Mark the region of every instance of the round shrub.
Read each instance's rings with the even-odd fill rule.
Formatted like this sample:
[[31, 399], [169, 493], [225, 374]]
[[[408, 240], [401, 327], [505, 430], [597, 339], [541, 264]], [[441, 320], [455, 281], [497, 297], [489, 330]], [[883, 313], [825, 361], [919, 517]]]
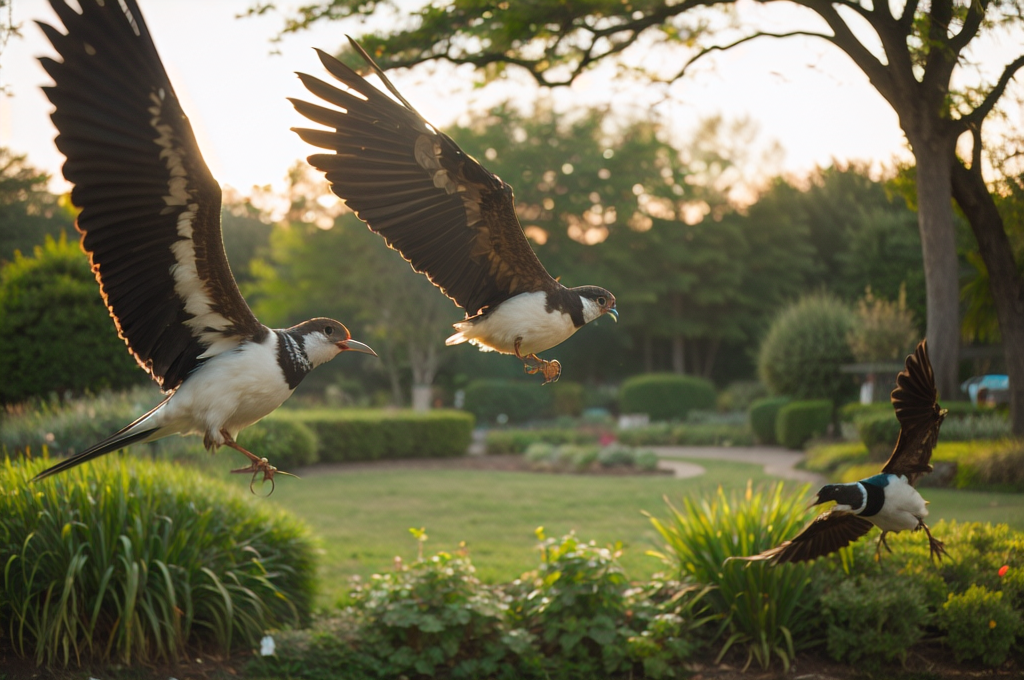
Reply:
[[647, 374], [633, 377], [625, 381], [620, 392], [620, 405], [623, 413], [647, 413], [652, 420], [659, 421], [678, 419], [684, 420], [692, 409], [710, 409], [715, 407], [716, 395], [713, 384], [704, 378], [666, 373], [668, 374]]
[[991, 591], [983, 585], [971, 585], [963, 594], [950, 593], [939, 614], [940, 625], [947, 633], [946, 643], [951, 647], [958, 662], [978, 658], [986, 665], [999, 666], [1004, 662], [1015, 639], [1022, 631], [1022, 622], [1020, 612], [1014, 610], [1011, 604], [1003, 601], [1003, 593]]
[[833, 408], [832, 402], [828, 400], [794, 401], [780, 409], [777, 416], [776, 431], [779, 443], [787, 448], [798, 449], [811, 438], [825, 434], [832, 420]]
[[283, 470], [292, 469], [314, 464], [319, 461], [317, 437], [311, 429], [301, 422], [282, 419], [265, 419], [243, 430], [239, 435], [238, 444], [262, 457], [266, 457], [270, 463]]
[[17, 654], [49, 667], [92, 662], [139, 664], [175, 661], [195, 646], [225, 655], [234, 648], [252, 648], [267, 629], [307, 621], [313, 601], [316, 568], [314, 544], [305, 525], [273, 505], [248, 502], [247, 493], [172, 464], [109, 456], [32, 485], [28, 480], [45, 467], [46, 460], [0, 464], [0, 563], [7, 567], [0, 575], [0, 633]]
[[36, 247], [34, 257], [17, 256], [0, 270], [0, 376], [0, 402], [14, 402], [54, 392], [96, 390], [121, 387], [147, 380], [146, 375], [137, 365], [119, 337], [101, 297], [86, 255], [74, 244], [62, 237], [58, 242], [48, 237], [44, 246]]
[[886, 412], [869, 412], [855, 418], [854, 423], [861, 440], [869, 451], [876, 456], [887, 456], [892, 450], [895, 445], [900, 433], [900, 424], [891, 408]]
[[828, 399], [838, 404], [854, 397], [855, 385], [851, 376], [840, 373], [840, 366], [855, 361], [846, 338], [856, 322], [855, 314], [844, 302], [828, 294], [817, 294], [805, 297], [780, 312], [771, 325], [762, 343], [758, 361], [759, 375], [774, 394], [790, 396], [797, 399]]
[[778, 440], [776, 430], [776, 421], [779, 410], [792, 400], [788, 397], [768, 397], [752, 402], [749, 413], [750, 426], [758, 440], [763, 444], [776, 444]]
[[496, 379], [487, 379], [470, 382], [465, 390], [465, 409], [475, 415], [480, 423], [494, 424], [500, 414], [508, 416], [508, 422], [515, 423], [525, 422], [531, 419], [550, 415], [553, 395], [552, 391], [535, 382], [531, 382]]
[[579, 417], [583, 413], [585, 398], [585, 390], [583, 384], [566, 381], [560, 381], [550, 386], [552, 393], [553, 411], [554, 415], [559, 416]]

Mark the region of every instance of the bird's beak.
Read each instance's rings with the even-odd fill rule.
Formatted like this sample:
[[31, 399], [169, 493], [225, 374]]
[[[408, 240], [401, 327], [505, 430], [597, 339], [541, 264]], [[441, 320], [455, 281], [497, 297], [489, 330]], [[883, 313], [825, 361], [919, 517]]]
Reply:
[[360, 342], [349, 339], [350, 340], [340, 341], [336, 343], [340, 351], [354, 351], [369, 354], [374, 356], [378, 356], [374, 350], [368, 346]]
[[612, 307], [607, 310], [607, 313], [612, 316], [615, 322], [617, 323], [619, 318], [618, 312], [616, 308]]

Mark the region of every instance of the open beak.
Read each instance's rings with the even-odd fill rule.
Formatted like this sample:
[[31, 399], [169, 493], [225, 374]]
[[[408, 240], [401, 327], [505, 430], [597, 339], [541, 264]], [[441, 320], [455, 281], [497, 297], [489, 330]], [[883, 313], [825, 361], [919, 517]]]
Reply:
[[341, 351], [354, 351], [369, 354], [374, 356], [378, 356], [374, 350], [368, 346], [360, 342], [349, 339], [347, 340], [336, 343], [338, 347]]
[[607, 313], [612, 316], [616, 323], [618, 322], [618, 318], [619, 318], [618, 312], [616, 308], [612, 307], [607, 310]]

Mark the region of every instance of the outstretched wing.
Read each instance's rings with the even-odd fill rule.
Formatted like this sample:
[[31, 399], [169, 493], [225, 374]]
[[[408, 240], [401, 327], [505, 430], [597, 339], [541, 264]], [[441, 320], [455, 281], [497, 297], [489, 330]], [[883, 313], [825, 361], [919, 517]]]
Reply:
[[890, 396], [901, 428], [896, 447], [881, 472], [906, 476], [912, 485], [920, 475], [931, 471], [930, 459], [937, 440], [940, 427], [946, 412], [938, 406], [933, 372], [927, 352], [926, 340], [922, 340], [917, 346], [914, 353], [907, 357], [904, 370], [897, 375], [897, 386]]
[[451, 138], [433, 128], [406, 102], [364, 51], [349, 39], [401, 104], [384, 94], [351, 69], [324, 52], [317, 51], [325, 68], [348, 89], [344, 91], [306, 74], [298, 75], [309, 91], [336, 109], [291, 99], [298, 112], [333, 131], [294, 128], [303, 140], [335, 153], [311, 155], [308, 162], [325, 173], [334, 193], [406, 260], [472, 316], [521, 292], [559, 288], [532, 250], [515, 213], [512, 188], [460, 149]]
[[754, 556], [735, 558], [746, 561], [758, 561], [767, 560], [774, 564], [806, 561], [830, 554], [846, 546], [867, 534], [874, 525], [869, 521], [851, 513], [833, 510], [820, 515], [791, 540], [787, 541], [776, 547]]
[[56, 147], [67, 157], [62, 173], [74, 186], [71, 201], [82, 210], [76, 224], [105, 301], [119, 332], [140, 365], [167, 391], [176, 388], [201, 359], [237, 345], [240, 336], [261, 337], [266, 331], [243, 300], [227, 262], [220, 228], [221, 190], [202, 158], [188, 120], [180, 106], [135, 0], [79, 0], [81, 15], [61, 0], [50, 1], [67, 31], [66, 36], [47, 24], [38, 24], [63, 60], [39, 59], [56, 84], [42, 88], [55, 107], [51, 117], [57, 129]]

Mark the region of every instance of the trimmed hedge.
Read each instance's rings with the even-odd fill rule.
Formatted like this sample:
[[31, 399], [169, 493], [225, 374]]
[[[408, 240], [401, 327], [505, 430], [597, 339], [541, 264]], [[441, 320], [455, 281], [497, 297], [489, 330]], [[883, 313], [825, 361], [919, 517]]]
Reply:
[[692, 409], [714, 409], [716, 402], [716, 393], [713, 384], [704, 378], [666, 373], [667, 374], [647, 374], [633, 377], [625, 381], [620, 392], [620, 408], [623, 413], [646, 413], [653, 421], [684, 420]]
[[517, 380], [487, 379], [472, 381], [465, 389], [465, 409], [474, 415], [479, 422], [491, 424], [496, 422], [499, 415], [506, 415], [509, 423], [521, 423], [550, 413], [554, 396], [550, 386], [544, 387], [538, 382], [529, 382]]
[[498, 430], [487, 431], [485, 443], [487, 454], [517, 454], [524, 453], [533, 443], [544, 443], [554, 445], [572, 444], [577, 445], [598, 443], [599, 437], [596, 432], [584, 430], [552, 428], [548, 429], [522, 430], [518, 429]]
[[754, 434], [761, 443], [770, 445], [778, 443], [778, 438], [776, 432], [776, 422], [779, 410], [793, 400], [789, 397], [782, 396], [778, 397], [769, 397], [756, 400], [751, 404], [749, 411], [750, 426]]
[[335, 462], [389, 459], [451, 457], [465, 455], [471, 441], [474, 419], [470, 413], [452, 410], [434, 410], [429, 412], [313, 409], [309, 410], [288, 410], [282, 409], [271, 415], [264, 422], [281, 420], [302, 423], [314, 432], [318, 441], [318, 455], [321, 462]]
[[265, 419], [241, 431], [237, 441], [242, 447], [255, 452], [261, 457], [267, 458], [270, 463], [283, 470], [310, 465], [318, 462], [318, 440], [312, 429], [304, 423], [285, 419]]
[[820, 400], [799, 401], [790, 403], [780, 409], [777, 416], [776, 429], [779, 443], [788, 448], [795, 449], [801, 448], [805, 442], [814, 437], [823, 435], [832, 421], [833, 406], [831, 400], [824, 399]]
[[901, 427], [891, 407], [885, 412], [867, 413], [853, 420], [859, 437], [866, 447], [873, 453], [887, 455], [891, 452], [897, 441]]

